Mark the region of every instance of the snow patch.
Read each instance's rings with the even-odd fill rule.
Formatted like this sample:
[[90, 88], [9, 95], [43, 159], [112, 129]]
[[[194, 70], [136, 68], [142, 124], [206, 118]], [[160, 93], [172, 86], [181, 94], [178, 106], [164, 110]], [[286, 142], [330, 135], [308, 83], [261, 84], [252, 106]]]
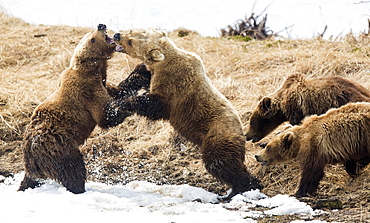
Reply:
[[[256, 222], [253, 218], [269, 215], [288, 215], [292, 214], [313, 215], [319, 214], [306, 204], [286, 195], [279, 195], [269, 198], [258, 190], [252, 190], [236, 196], [228, 203], [217, 203], [217, 195], [200, 188], [184, 185], [157, 185], [144, 181], [134, 181], [124, 185], [109, 185], [102, 183], [86, 182], [86, 192], [78, 195], [71, 193], [54, 181], [48, 180], [41, 187], [20, 192], [17, 191], [20, 183], [24, 176], [23, 172], [12, 177], [2, 178], [4, 183], [0, 183], [0, 208], [2, 218], [12, 222], [42, 222], [59, 221], [107, 222], [111, 221], [140, 222], [173, 222], [180, 223], [197, 222], [201, 223], [208, 222]], [[256, 205], [272, 209], [264, 211], [257, 211], [253, 209]]]

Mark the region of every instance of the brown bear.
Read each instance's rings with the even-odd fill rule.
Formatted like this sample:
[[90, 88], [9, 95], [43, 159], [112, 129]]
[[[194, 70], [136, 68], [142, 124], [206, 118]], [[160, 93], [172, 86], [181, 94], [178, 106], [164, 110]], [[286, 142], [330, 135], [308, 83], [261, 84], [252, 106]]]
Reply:
[[329, 109], [339, 107], [350, 102], [370, 102], [370, 91], [358, 84], [352, 81], [342, 77], [333, 76], [309, 79], [301, 74], [295, 74], [288, 77], [280, 88], [276, 92], [269, 96], [262, 98], [252, 113], [246, 135], [247, 140], [252, 140], [252, 142], [256, 142], [260, 140], [271, 132], [283, 122], [288, 121], [293, 125], [299, 124], [304, 117], [314, 114], [323, 114]]
[[66, 189], [74, 193], [83, 193], [85, 189], [86, 170], [82, 155], [78, 147], [85, 141], [97, 125], [105, 127], [106, 125], [103, 113], [104, 108], [111, 99], [106, 88], [107, 68], [107, 60], [111, 58], [116, 46], [112, 38], [106, 35], [106, 26], [101, 23], [96, 31], [89, 33], [84, 36], [76, 47], [72, 56], [69, 68], [62, 72], [57, 90], [34, 110], [30, 123], [27, 127], [24, 135], [22, 151], [23, 149], [25, 168], [25, 176], [19, 188], [20, 192], [28, 188], [34, 188], [40, 184], [39, 180], [49, 178], [61, 183]]
[[127, 100], [115, 100], [107, 108], [107, 119], [113, 126], [119, 124], [122, 118], [134, 113], [144, 116], [152, 120], [157, 120], [161, 119], [168, 120], [176, 131], [190, 141], [200, 147], [205, 167], [214, 177], [233, 188], [226, 200], [237, 194], [251, 189], [262, 188], [257, 179], [249, 173], [244, 163], [246, 146], [241, 121], [238, 114], [231, 104], [215, 87], [207, 76], [201, 58], [195, 54], [178, 48], [163, 31], [147, 29], [149, 30], [133, 30], [126, 34], [114, 34], [115, 41], [123, 47], [125, 53], [143, 61], [152, 75], [148, 94], [132, 97]]
[[260, 162], [264, 165], [268, 165], [282, 163], [294, 159], [298, 161], [302, 170], [300, 184], [295, 196], [299, 197], [313, 195], [316, 191], [320, 181], [323, 177], [326, 164], [344, 163], [347, 173], [352, 176], [357, 175], [359, 171], [363, 166], [359, 162], [370, 155], [370, 103], [364, 102], [350, 103], [339, 108], [330, 109], [327, 113], [319, 116], [315, 115], [305, 118], [300, 126], [294, 126], [277, 135], [267, 144], [266, 148], [262, 150], [260, 154], [255, 156], [258, 162]]

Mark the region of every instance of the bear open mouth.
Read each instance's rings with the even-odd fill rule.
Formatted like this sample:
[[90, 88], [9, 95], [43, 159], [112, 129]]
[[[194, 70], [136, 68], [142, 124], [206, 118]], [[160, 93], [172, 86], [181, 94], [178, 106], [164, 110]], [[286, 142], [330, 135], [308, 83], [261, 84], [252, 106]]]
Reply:
[[107, 35], [105, 35], [105, 40], [108, 44], [112, 45], [116, 45], [116, 44], [113, 40], [113, 38], [112, 38]]
[[263, 161], [262, 160], [261, 165], [266, 165], [270, 162], [268, 161]]
[[125, 53], [126, 52], [122, 46], [120, 45], [116, 45], [115, 50], [116, 52]]

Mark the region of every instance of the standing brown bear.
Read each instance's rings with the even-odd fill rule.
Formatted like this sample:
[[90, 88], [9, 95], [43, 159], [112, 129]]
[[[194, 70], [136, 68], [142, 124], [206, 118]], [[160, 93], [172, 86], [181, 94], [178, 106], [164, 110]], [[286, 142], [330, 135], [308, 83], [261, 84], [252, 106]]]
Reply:
[[345, 78], [336, 76], [307, 79], [303, 74], [295, 74], [288, 77], [282, 86], [274, 93], [270, 96], [262, 98], [250, 117], [250, 121], [246, 136], [247, 140], [252, 140], [252, 142], [256, 142], [260, 140], [271, 132], [283, 122], [288, 121], [293, 125], [299, 124], [304, 117], [314, 114], [323, 114], [329, 109], [339, 107], [350, 102], [370, 102], [370, 92], [362, 86]]
[[198, 55], [180, 49], [170, 40], [165, 32], [147, 29], [149, 30], [134, 30], [125, 34], [115, 34], [114, 38], [118, 44], [122, 45], [125, 53], [144, 62], [151, 73], [150, 92], [144, 95], [132, 97], [127, 100], [116, 100], [107, 107], [108, 114], [107, 118], [111, 126], [119, 124], [123, 118], [133, 113], [141, 115], [153, 120], [163, 119], [169, 121], [173, 127], [177, 131], [188, 140], [200, 146], [203, 160], [206, 168], [214, 177], [233, 188], [228, 198], [251, 189], [261, 188], [259, 181], [248, 172], [244, 163], [246, 146], [240, 119], [238, 114], [231, 104], [214, 86], [206, 75], [202, 60]]
[[97, 30], [85, 35], [75, 49], [69, 68], [64, 71], [60, 76], [58, 89], [48, 98], [35, 109], [31, 118], [31, 122], [27, 127], [24, 135], [23, 144], [23, 149], [25, 168], [25, 176], [18, 190], [22, 191], [28, 188], [34, 188], [40, 184], [40, 179], [50, 178], [62, 184], [68, 190], [74, 193], [83, 193], [85, 190], [86, 170], [82, 155], [78, 147], [87, 139], [97, 124], [101, 126], [105, 127], [106, 125], [103, 113], [104, 108], [111, 99], [106, 88], [107, 68], [107, 60], [111, 58], [116, 45], [112, 39], [106, 35], [106, 26], [100, 24]]
[[324, 175], [324, 169], [327, 164], [344, 163], [348, 174], [353, 176], [358, 174], [359, 168], [363, 167], [359, 162], [370, 155], [370, 103], [360, 102], [356, 103], [350, 103], [339, 108], [331, 109], [326, 113], [320, 116], [315, 115], [305, 118], [301, 125], [288, 129], [274, 137], [260, 154], [255, 156], [258, 161], [265, 165], [276, 164], [285, 162], [294, 159], [298, 161], [302, 170], [300, 184], [295, 196], [300, 197], [310, 195], [314, 195], [320, 182]]

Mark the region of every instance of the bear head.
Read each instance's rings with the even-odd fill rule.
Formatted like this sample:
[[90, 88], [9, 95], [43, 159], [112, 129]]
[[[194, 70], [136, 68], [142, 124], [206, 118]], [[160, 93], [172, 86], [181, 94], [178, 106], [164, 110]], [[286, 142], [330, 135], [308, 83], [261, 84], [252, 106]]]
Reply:
[[99, 24], [96, 31], [85, 34], [76, 47], [74, 53], [71, 63], [73, 63], [77, 61], [81, 62], [88, 61], [94, 61], [102, 59], [107, 59], [111, 58], [112, 54], [113, 54], [116, 47], [116, 44], [111, 37], [106, 34], [106, 25], [102, 24]]
[[165, 49], [168, 44], [169, 43], [174, 46], [168, 38], [168, 34], [164, 31], [149, 29], [136, 29], [124, 34], [118, 33], [114, 34], [114, 40], [118, 44], [124, 48], [119, 51], [125, 53], [134, 58], [141, 59], [145, 64], [150, 64], [161, 61], [165, 59]]
[[268, 97], [262, 98], [250, 117], [248, 129], [246, 135], [247, 141], [252, 140], [252, 142], [257, 142], [274, 130], [278, 126], [282, 123], [287, 120], [285, 116], [279, 107], [276, 102], [274, 102], [272, 98]]
[[296, 136], [292, 130], [287, 130], [275, 136], [258, 155], [255, 155], [256, 160], [262, 164], [262, 165], [266, 165], [283, 163], [292, 159], [296, 158], [298, 154], [300, 146]]

